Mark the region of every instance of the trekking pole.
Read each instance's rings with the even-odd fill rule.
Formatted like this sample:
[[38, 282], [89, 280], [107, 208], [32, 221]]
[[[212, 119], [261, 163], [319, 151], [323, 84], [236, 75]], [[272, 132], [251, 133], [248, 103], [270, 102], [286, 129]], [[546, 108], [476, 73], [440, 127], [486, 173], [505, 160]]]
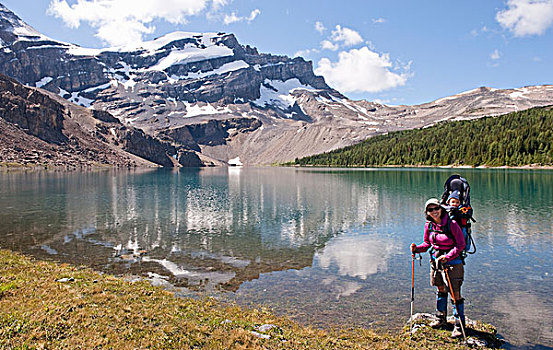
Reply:
[[413, 316], [414, 305], [414, 301], [415, 299], [414, 295], [415, 287], [414, 289], [415, 283], [414, 277], [415, 275], [415, 260], [419, 260], [419, 263], [421, 263], [422, 258], [419, 252], [419, 258], [415, 258], [415, 253], [412, 253], [412, 276], [411, 283], [412, 281], [411, 290], [411, 304], [410, 309], [411, 307], [410, 314], [410, 339], [412, 336]]
[[412, 256], [412, 276], [411, 283], [412, 281], [411, 292], [411, 296], [410, 315], [410, 337], [412, 337], [413, 314], [414, 302], [414, 281], [415, 261], [415, 253], [413, 253]]
[[[457, 302], [453, 291], [448, 272], [447, 267], [443, 267], [443, 264], [442, 267], [445, 273], [447, 280], [450, 293], [454, 303], [457, 307]], [[459, 320], [459, 324], [460, 323], [464, 341], [466, 342], [466, 335], [463, 323], [461, 318], [458, 313]]]

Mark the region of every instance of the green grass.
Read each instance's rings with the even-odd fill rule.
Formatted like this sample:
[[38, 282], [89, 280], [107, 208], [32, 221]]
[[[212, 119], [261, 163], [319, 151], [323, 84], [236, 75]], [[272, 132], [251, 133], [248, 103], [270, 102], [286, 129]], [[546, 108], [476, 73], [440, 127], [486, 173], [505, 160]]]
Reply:
[[[249, 309], [221, 304], [210, 298], [201, 300], [178, 298], [168, 291], [152, 286], [147, 281], [131, 282], [108, 275], [103, 275], [85, 268], [35, 260], [9, 251], [0, 250], [0, 349], [190, 349], [194, 348], [211, 349], [449, 349], [469, 348], [450, 338], [447, 331], [426, 330], [410, 340], [406, 329], [398, 334], [379, 333], [361, 328], [323, 330], [300, 325], [286, 318], [276, 316], [265, 308]], [[271, 339], [260, 338], [252, 333], [262, 324], [272, 324], [278, 326], [265, 332]], [[489, 326], [482, 326], [482, 330], [494, 336], [496, 330]], [[56, 281], [65, 277], [73, 277], [73, 282], [61, 283]]]

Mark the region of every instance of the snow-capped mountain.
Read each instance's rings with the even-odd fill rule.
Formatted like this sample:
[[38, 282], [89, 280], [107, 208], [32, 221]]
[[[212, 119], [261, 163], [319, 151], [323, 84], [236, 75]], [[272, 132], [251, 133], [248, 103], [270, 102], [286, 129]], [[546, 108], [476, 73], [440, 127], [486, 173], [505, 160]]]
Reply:
[[312, 64], [300, 57], [294, 58], [260, 53], [254, 48], [240, 44], [233, 34], [173, 32], [151, 41], [137, 43], [131, 47], [118, 47], [102, 49], [89, 49], [51, 39], [39, 33], [0, 3], [0, 68], [3, 73], [27, 85], [51, 91], [74, 103], [91, 109], [107, 111], [124, 123], [143, 130], [148, 134], [173, 144], [178, 149], [191, 150], [202, 156], [203, 163], [224, 164], [230, 161], [246, 164], [269, 164], [327, 151], [352, 144], [374, 135], [395, 130], [429, 126], [441, 120], [475, 118], [553, 103], [553, 86], [547, 86], [508, 90], [482, 88], [417, 106], [391, 106], [365, 101], [351, 101], [327, 85], [323, 78], [313, 73]]

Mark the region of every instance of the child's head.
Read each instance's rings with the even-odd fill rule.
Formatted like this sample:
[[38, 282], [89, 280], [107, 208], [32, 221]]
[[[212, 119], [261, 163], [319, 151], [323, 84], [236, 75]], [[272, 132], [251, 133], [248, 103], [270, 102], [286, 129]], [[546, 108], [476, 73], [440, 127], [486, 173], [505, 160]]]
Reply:
[[446, 203], [450, 206], [453, 207], [459, 207], [460, 204], [459, 195], [458, 191], [453, 191], [449, 196]]

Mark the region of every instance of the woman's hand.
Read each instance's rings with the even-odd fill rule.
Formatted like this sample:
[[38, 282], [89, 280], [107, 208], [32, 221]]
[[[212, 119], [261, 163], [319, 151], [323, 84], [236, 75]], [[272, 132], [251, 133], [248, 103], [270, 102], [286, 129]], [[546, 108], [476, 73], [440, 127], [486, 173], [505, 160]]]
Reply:
[[436, 259], [438, 263], [439, 264], [443, 264], [447, 263], [447, 259], [445, 255], [444, 255], [440, 256], [440, 257]]
[[417, 253], [417, 250], [415, 242], [414, 244], [413, 242], [410, 246], [411, 253]]

